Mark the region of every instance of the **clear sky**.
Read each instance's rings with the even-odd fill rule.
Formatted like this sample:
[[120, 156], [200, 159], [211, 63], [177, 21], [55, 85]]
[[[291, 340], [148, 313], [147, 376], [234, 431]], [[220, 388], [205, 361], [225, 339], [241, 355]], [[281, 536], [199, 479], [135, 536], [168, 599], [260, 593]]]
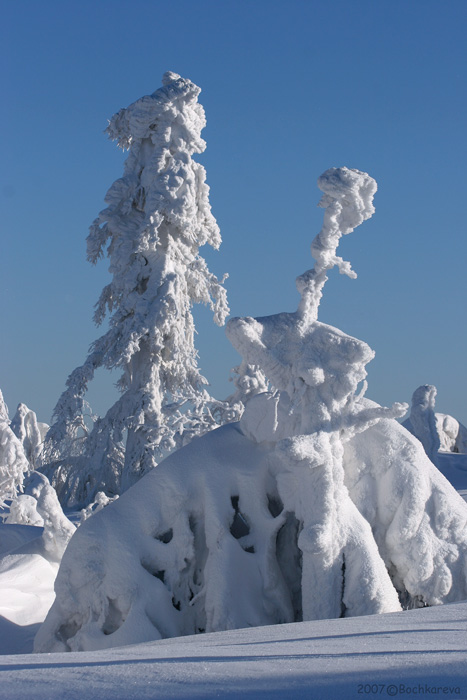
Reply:
[[[314, 264], [308, 248], [322, 222], [316, 178], [331, 165], [365, 170], [377, 180], [376, 215], [344, 240], [339, 253], [350, 260], [359, 277], [356, 281], [331, 273], [321, 307], [320, 319], [368, 342], [377, 355], [369, 367], [369, 396], [382, 404], [410, 400], [414, 388], [426, 382], [438, 386], [437, 408], [467, 422], [466, 222], [467, 150], [466, 122], [467, 0], [78, 0], [1, 0], [2, 154], [0, 169], [1, 234], [0, 279], [1, 291], [0, 384], [12, 414], [21, 400], [47, 421], [71, 371], [84, 360], [90, 343], [102, 332], [92, 325], [93, 306], [108, 278], [106, 260], [94, 268], [85, 260], [85, 239], [110, 184], [121, 175], [124, 155], [102, 132], [115, 111], [158, 88], [165, 70], [175, 71], [199, 84], [208, 122], [203, 134], [208, 150], [199, 158], [206, 168], [213, 212], [221, 228], [223, 245], [217, 254], [201, 249], [214, 273], [230, 275], [227, 285], [232, 315], [265, 315], [297, 308], [295, 277]], [[218, 399], [230, 394], [229, 371], [239, 360], [220, 329], [213, 325], [206, 310], [197, 312], [201, 366]], [[89, 397], [95, 411], [104, 412], [112, 400], [112, 378], [103, 371]]]

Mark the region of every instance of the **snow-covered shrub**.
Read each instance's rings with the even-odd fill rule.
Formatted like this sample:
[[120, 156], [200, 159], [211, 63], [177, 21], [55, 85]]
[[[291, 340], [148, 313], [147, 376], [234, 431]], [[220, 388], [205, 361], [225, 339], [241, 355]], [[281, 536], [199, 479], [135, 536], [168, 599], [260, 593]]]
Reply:
[[[237, 407], [213, 399], [206, 389], [207, 381], [200, 372], [194, 342], [195, 328], [191, 310], [194, 303], [205, 303], [213, 310], [215, 323], [222, 326], [228, 313], [225, 289], [199, 254], [199, 248], [206, 243], [217, 249], [221, 241], [219, 229], [211, 211], [203, 166], [193, 160], [193, 156], [203, 152], [206, 145], [200, 134], [205, 124], [204, 110], [197, 100], [201, 88], [169, 71], [163, 77], [163, 86], [151, 95], [142, 98], [113, 116], [107, 129], [110, 138], [129, 151], [123, 176], [114, 182], [106, 196], [107, 207], [92, 224], [88, 238], [88, 258], [93, 264], [107, 252], [112, 280], [104, 289], [96, 307], [95, 320], [98, 325], [110, 313], [110, 329], [93, 344], [85, 363], [73, 371], [55, 410], [55, 422], [48, 433], [44, 467], [59, 495], [61, 502], [76, 506], [90, 503], [100, 489], [112, 497], [127, 488], [156, 464], [162, 455], [238, 414]], [[99, 367], [122, 371], [118, 385], [122, 395], [103, 418], [98, 419], [89, 435], [84, 418], [86, 389]]]
[[6, 500], [14, 498], [20, 489], [21, 491], [25, 472], [29, 471], [29, 464], [24, 451], [23, 445], [11, 428], [8, 414], [8, 410], [4, 401], [2, 392], [0, 390], [0, 507], [4, 506]]
[[335, 265], [354, 277], [349, 265], [335, 255], [339, 238], [371, 215], [375, 183], [366, 173], [334, 167], [319, 179], [325, 209], [323, 229], [313, 244], [316, 266], [296, 280], [302, 298], [297, 311], [263, 318], [232, 319], [227, 333], [246, 363], [258, 367], [271, 383], [271, 390], [252, 396], [239, 423], [215, 429], [167, 458], [117, 501], [84, 523], [65, 553], [56, 582], [56, 600], [36, 639], [36, 651], [97, 649], [164, 637], [281, 622], [395, 611], [401, 607], [445, 602], [467, 598], [467, 506], [427, 457], [420, 443], [393, 419], [406, 412], [406, 404], [386, 409], [364, 398], [365, 364], [374, 356], [367, 344], [316, 320], [327, 271]]

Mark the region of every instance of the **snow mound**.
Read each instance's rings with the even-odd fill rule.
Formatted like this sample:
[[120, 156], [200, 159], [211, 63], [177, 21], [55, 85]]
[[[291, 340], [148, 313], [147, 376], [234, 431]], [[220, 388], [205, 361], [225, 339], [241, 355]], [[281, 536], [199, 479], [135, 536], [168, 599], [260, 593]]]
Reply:
[[58, 568], [58, 562], [50, 561], [47, 555], [42, 538], [43, 528], [29, 525], [8, 524], [0, 523], [0, 654], [32, 653], [34, 636], [53, 602], [55, 596], [53, 586]]

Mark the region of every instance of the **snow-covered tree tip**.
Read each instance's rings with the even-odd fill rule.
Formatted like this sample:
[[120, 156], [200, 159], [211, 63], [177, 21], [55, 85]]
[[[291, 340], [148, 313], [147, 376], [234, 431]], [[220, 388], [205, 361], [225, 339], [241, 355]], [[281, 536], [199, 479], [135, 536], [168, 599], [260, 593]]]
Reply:
[[176, 80], [178, 80], [182, 77], [180, 75], [174, 72], [170, 71], [167, 71], [163, 74], [162, 79], [162, 85], [165, 86]]
[[326, 272], [336, 265], [341, 273], [356, 279], [356, 274], [352, 269], [350, 263], [335, 254], [341, 237], [349, 233], [374, 214], [373, 198], [377, 188], [376, 181], [366, 173], [345, 167], [337, 168], [333, 167], [324, 172], [318, 179], [318, 186], [324, 193], [318, 205], [325, 209], [323, 225], [322, 229], [312, 242], [311, 252], [316, 261], [314, 267], [297, 278], [296, 285], [302, 297], [299, 312], [303, 319], [316, 320], [318, 313], [318, 308], [322, 295], [322, 290], [327, 279]]
[[[135, 139], [150, 137], [164, 123], [160, 121], [161, 113], [165, 112], [167, 116], [177, 117], [177, 107], [180, 108], [183, 103], [194, 106], [196, 114], [196, 128], [198, 135], [197, 140], [189, 139], [186, 144], [192, 149], [190, 153], [202, 153], [206, 147], [205, 141], [200, 138], [199, 133], [206, 124], [204, 109], [196, 101], [202, 89], [188, 79], [183, 78], [175, 72], [167, 71], [162, 78], [162, 86], [150, 95], [144, 96], [133, 103], [129, 107], [120, 109], [110, 120], [106, 132], [111, 140], [117, 140], [120, 147], [128, 150]], [[193, 121], [189, 120], [184, 126], [192, 131]]]

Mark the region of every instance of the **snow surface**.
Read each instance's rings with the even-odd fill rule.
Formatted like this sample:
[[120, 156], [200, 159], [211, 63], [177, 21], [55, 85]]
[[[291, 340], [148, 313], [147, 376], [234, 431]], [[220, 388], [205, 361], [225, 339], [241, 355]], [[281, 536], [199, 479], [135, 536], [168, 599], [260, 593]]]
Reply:
[[5, 656], [0, 659], [0, 698], [12, 700], [32, 697], [36, 700], [52, 700], [56, 698], [70, 700], [141, 699], [148, 698], [178, 699], [209, 698], [264, 698], [270, 700], [313, 700], [416, 695], [420, 697], [433, 695], [467, 699], [467, 632], [467, 602], [405, 612], [345, 619], [306, 622], [246, 629], [180, 638], [93, 652]]

